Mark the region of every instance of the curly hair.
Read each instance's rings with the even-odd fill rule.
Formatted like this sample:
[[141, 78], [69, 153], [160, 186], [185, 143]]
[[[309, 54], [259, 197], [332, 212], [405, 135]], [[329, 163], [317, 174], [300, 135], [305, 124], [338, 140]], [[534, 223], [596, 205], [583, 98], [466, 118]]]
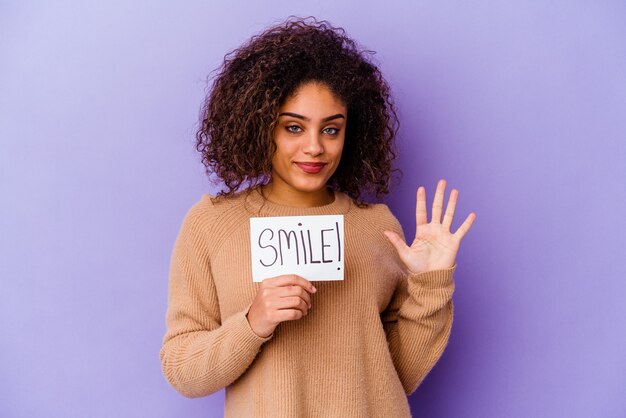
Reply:
[[328, 21], [290, 16], [287, 20], [256, 35], [239, 48], [227, 53], [204, 103], [200, 117], [201, 125], [196, 134], [196, 150], [202, 154], [202, 161], [207, 174], [215, 173], [228, 189], [220, 191], [216, 197], [233, 195], [245, 182], [252, 186], [269, 183], [271, 176], [271, 160], [276, 148], [272, 135], [278, 121], [278, 108], [303, 84], [310, 81], [323, 83], [346, 105], [348, 112], [344, 146], [340, 163], [327, 183], [331, 188], [346, 193], [361, 207], [369, 205], [361, 200], [362, 193], [374, 193], [378, 199], [389, 193], [391, 173], [401, 171], [392, 167], [392, 161], [397, 157], [394, 141], [399, 125], [389, 86], [378, 69], [369, 58], [373, 51], [359, 49], [354, 40], [350, 39], [342, 28], [332, 27]]

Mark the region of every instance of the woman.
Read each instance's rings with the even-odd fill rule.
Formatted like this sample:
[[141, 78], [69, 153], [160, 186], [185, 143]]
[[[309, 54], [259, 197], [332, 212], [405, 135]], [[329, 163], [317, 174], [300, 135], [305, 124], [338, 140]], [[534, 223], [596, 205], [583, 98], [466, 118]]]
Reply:
[[[171, 263], [166, 330], [160, 355], [164, 374], [171, 385], [186, 397], [202, 397], [226, 387], [225, 417], [410, 417], [407, 395], [413, 393], [440, 357], [448, 341], [452, 323], [455, 259], [460, 243], [476, 217], [472, 212], [455, 234], [449, 233], [459, 192], [451, 191], [444, 218], [440, 221], [446, 180], [440, 180], [434, 198], [431, 223], [427, 222], [425, 188], [417, 188], [416, 239], [407, 247], [400, 224], [385, 204], [367, 204], [361, 197], [364, 192], [373, 192], [378, 198], [388, 192], [397, 120], [387, 85], [378, 69], [342, 30], [314, 20], [291, 19], [262, 33], [226, 57], [205, 104], [196, 143], [208, 172], [216, 175], [227, 187], [215, 196], [204, 195], [187, 213], [174, 247]], [[345, 224], [345, 280], [315, 282], [291, 273], [253, 283], [250, 256], [250, 217], [343, 215]]]

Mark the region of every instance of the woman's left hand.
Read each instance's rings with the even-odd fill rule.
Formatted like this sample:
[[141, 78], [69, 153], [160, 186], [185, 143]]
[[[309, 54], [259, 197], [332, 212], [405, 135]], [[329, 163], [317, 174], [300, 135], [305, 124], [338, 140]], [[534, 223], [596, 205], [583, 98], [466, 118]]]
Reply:
[[427, 221], [426, 197], [425, 188], [420, 186], [417, 191], [416, 216], [416, 231], [415, 238], [410, 248], [396, 232], [386, 230], [384, 233], [396, 249], [400, 257], [410, 272], [417, 273], [440, 269], [447, 269], [454, 266], [457, 253], [462, 239], [468, 232], [476, 217], [472, 211], [453, 235], [450, 230], [458, 197], [458, 190], [454, 189], [451, 191], [443, 221], [441, 219], [446, 181], [442, 178], [438, 183], [433, 203], [431, 223]]

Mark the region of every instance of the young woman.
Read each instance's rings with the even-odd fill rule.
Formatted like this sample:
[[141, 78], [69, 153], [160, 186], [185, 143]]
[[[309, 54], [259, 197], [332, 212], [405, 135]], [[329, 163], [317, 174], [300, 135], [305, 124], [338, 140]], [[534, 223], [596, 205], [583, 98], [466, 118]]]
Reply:
[[[208, 173], [215, 175], [227, 187], [215, 196], [204, 195], [187, 213], [174, 246], [171, 262], [166, 329], [160, 356], [165, 377], [174, 388], [186, 397], [201, 397], [225, 388], [225, 417], [410, 417], [407, 395], [413, 393], [443, 353], [452, 326], [455, 259], [461, 242], [476, 217], [472, 212], [454, 234], [450, 230], [459, 191], [452, 189], [442, 221], [445, 181], [440, 179], [434, 198], [431, 221], [427, 220], [425, 187], [417, 188], [416, 235], [410, 247], [406, 244], [401, 225], [385, 204], [363, 202], [362, 194], [372, 192], [379, 198], [388, 192], [397, 122], [388, 86], [378, 69], [342, 30], [315, 20], [291, 19], [260, 34], [229, 55], [214, 82], [203, 111], [197, 144]], [[253, 283], [251, 267], [250, 217], [344, 215], [345, 280], [331, 281], [307, 280], [295, 274], [286, 274]]]

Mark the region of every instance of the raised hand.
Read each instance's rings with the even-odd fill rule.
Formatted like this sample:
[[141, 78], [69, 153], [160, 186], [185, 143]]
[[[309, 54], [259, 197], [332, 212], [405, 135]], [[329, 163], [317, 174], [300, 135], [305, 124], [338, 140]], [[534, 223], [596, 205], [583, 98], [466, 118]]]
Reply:
[[461, 240], [467, 234], [477, 215], [472, 211], [454, 234], [450, 232], [459, 191], [455, 189], [451, 191], [443, 221], [441, 219], [446, 182], [444, 178], [438, 182], [433, 203], [431, 223], [427, 219], [426, 196], [425, 188], [420, 186], [417, 191], [416, 216], [416, 230], [415, 237], [411, 246], [407, 246], [403, 239], [395, 232], [387, 230], [383, 232], [397, 250], [400, 257], [410, 272], [419, 273], [433, 270], [450, 268], [454, 266]]

